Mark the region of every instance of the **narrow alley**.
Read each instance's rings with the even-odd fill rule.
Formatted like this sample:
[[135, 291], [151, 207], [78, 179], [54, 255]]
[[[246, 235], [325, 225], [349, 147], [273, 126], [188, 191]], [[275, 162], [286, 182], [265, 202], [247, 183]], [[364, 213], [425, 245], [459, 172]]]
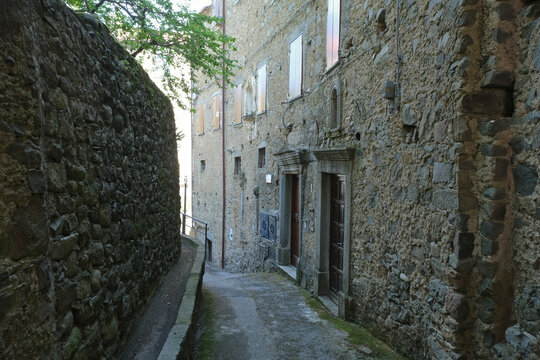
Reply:
[[[350, 323], [342, 322], [332, 317], [308, 292], [304, 291], [280, 274], [271, 273], [234, 274], [223, 271], [213, 264], [207, 263], [204, 277], [202, 315], [199, 326], [202, 330], [198, 342], [196, 359], [256, 359], [260, 360], [281, 359], [400, 359], [386, 345], [369, 335], [367, 331]], [[339, 329], [344, 324], [347, 331]]]

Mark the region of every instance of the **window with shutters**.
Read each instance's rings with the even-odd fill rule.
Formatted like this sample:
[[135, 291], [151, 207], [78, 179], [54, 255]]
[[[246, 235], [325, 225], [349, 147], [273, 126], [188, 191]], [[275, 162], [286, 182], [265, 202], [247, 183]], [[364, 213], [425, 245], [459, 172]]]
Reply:
[[258, 150], [258, 168], [262, 168], [266, 167], [267, 160], [266, 159], [266, 148], [264, 147], [260, 147]]
[[241, 84], [238, 84], [235, 89], [234, 92], [234, 113], [233, 124], [238, 124], [242, 122], [242, 97], [243, 97]]
[[300, 96], [302, 93], [302, 82], [303, 62], [302, 39], [302, 35], [299, 35], [294, 41], [290, 43], [289, 48], [289, 99], [293, 99]]
[[336, 64], [339, 58], [340, 29], [341, 1], [342, 0], [328, 0], [327, 33], [327, 69], [331, 67]]
[[241, 158], [240, 156], [236, 156], [235, 158], [234, 156], [234, 175], [240, 175], [241, 171]]
[[222, 0], [214, 0], [213, 3], [213, 16], [217, 17], [221, 17], [222, 15]]
[[200, 104], [198, 105], [197, 116], [197, 132], [199, 135], [204, 133], [204, 104]]
[[213, 95], [213, 129], [219, 129], [221, 125], [221, 93], [220, 93]]
[[257, 114], [264, 113], [267, 109], [267, 68], [266, 64], [262, 66], [257, 70]]

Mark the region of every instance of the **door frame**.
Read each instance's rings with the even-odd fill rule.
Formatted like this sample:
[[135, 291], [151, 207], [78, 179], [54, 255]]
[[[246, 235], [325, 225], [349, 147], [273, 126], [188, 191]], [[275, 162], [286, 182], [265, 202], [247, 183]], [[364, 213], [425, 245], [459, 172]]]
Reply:
[[349, 292], [350, 276], [351, 222], [352, 215], [351, 208], [351, 196], [352, 192], [351, 181], [354, 153], [354, 149], [330, 149], [312, 151], [317, 160], [317, 179], [316, 204], [317, 227], [316, 266], [314, 280], [314, 290], [317, 295], [327, 297], [329, 293], [329, 271], [330, 221], [331, 174], [345, 175], [345, 210], [343, 256], [343, 291], [338, 294], [338, 314], [340, 318], [349, 318], [351, 300]]
[[299, 243], [299, 257], [296, 269], [297, 280], [300, 276], [300, 272], [303, 250], [303, 235], [302, 226], [304, 195], [305, 178], [303, 174], [305, 159], [305, 153], [301, 151], [294, 151], [288, 150], [274, 155], [278, 163], [280, 172], [280, 205], [279, 212], [280, 216], [279, 220], [279, 240], [277, 252], [277, 261], [278, 265], [285, 266], [291, 265], [291, 237], [290, 229], [291, 219], [292, 175], [298, 176], [299, 196], [299, 221], [298, 225]]

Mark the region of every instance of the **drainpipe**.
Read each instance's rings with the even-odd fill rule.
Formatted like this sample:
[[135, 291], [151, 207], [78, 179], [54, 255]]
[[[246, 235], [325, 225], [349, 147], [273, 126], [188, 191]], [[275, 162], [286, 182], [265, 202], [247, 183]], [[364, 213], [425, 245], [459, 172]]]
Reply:
[[[222, 102], [221, 107], [222, 105], [222, 238], [221, 265], [222, 269], [224, 268], [225, 256], [225, 230], [226, 208], [226, 176], [225, 153], [225, 133], [226, 129], [225, 112], [225, 74], [222, 77], [222, 94], [221, 98]], [[227, 0], [222, 0], [222, 16], [223, 20], [222, 27], [223, 35], [227, 34], [226, 33], [225, 12], [225, 1]], [[223, 59], [223, 71], [225, 67], [225, 63]], [[223, 43], [223, 49], [225, 52], [225, 43]]]

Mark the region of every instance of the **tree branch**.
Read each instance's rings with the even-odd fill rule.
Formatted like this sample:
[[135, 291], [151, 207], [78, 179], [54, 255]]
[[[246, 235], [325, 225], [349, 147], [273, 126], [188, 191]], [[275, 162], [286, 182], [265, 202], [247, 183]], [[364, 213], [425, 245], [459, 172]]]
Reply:
[[90, 9], [90, 13], [95, 13], [97, 9], [107, 1], [108, 0], [100, 0], [98, 3], [94, 4], [94, 7], [91, 11]]

